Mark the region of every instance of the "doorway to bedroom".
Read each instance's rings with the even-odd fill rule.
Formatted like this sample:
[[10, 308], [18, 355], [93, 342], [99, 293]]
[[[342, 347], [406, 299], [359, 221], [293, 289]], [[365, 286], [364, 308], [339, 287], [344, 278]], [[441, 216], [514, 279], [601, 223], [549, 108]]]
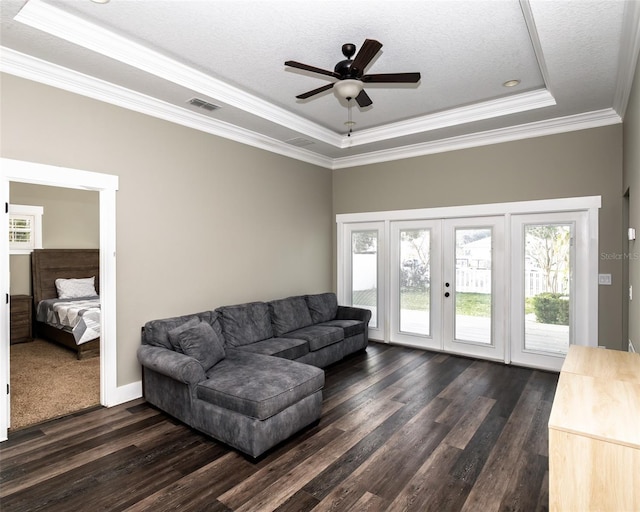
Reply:
[[99, 282], [101, 314], [100, 325], [100, 405], [109, 407], [127, 401], [136, 390], [122, 389], [117, 386], [116, 309], [116, 192], [118, 188], [118, 177], [113, 175], [4, 158], [0, 158], [0, 202], [5, 204], [5, 214], [4, 221], [0, 223], [0, 289], [7, 295], [7, 300], [0, 301], [0, 389], [7, 389], [7, 394], [0, 393], [0, 442], [8, 439], [8, 432], [10, 425], [10, 342], [9, 312], [10, 267], [8, 243], [9, 237], [9, 223], [10, 183], [16, 182], [58, 187], [75, 190], [94, 191], [99, 194], [99, 216], [100, 220], [99, 235], [99, 269], [100, 277]]
[[[99, 350], [95, 350], [90, 357], [78, 358], [75, 352], [50, 337], [41, 329], [37, 312], [38, 301], [35, 292], [34, 271], [40, 275], [40, 266], [33, 267], [31, 251], [10, 249], [10, 287], [11, 305], [10, 322], [11, 332], [10, 346], [11, 432], [38, 423], [100, 405], [100, 369]], [[10, 182], [10, 197], [11, 205], [42, 208], [41, 232], [39, 237], [42, 249], [99, 249], [100, 212], [98, 192], [16, 182]], [[14, 336], [27, 315], [31, 320], [31, 327], [21, 336]], [[71, 260], [67, 260], [62, 264], [71, 267]], [[83, 274], [76, 277], [91, 277]]]

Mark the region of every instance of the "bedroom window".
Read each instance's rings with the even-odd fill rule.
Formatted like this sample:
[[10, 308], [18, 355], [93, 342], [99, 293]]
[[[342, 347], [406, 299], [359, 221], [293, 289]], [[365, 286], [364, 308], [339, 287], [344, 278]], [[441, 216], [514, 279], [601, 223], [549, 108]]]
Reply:
[[35, 249], [42, 248], [42, 223], [43, 207], [38, 206], [20, 205], [11, 204], [9, 207], [9, 244], [10, 254], [30, 254]]

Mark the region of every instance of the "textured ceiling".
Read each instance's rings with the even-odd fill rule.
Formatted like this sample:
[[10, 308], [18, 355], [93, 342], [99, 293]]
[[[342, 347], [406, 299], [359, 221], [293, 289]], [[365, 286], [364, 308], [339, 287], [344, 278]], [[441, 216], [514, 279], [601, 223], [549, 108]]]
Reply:
[[[621, 122], [639, 50], [639, 1], [595, 0], [552, 0], [308, 1], [267, 1], [115, 0], [103, 5], [86, 0], [2, 0], [2, 54], [0, 69], [283, 154], [335, 168], [544, 134]], [[419, 84], [366, 84], [373, 106], [352, 108], [354, 134], [346, 138], [347, 104], [330, 91], [299, 101], [294, 96], [331, 82], [332, 78], [283, 66], [288, 59], [331, 70], [342, 58], [341, 45], [348, 42], [360, 45], [368, 37], [384, 44], [367, 69], [367, 73], [421, 72]], [[186, 104], [194, 96], [222, 107], [210, 113]], [[501, 84], [509, 79], [520, 79], [520, 85], [508, 89]], [[302, 139], [305, 147], [295, 147], [285, 141]]]

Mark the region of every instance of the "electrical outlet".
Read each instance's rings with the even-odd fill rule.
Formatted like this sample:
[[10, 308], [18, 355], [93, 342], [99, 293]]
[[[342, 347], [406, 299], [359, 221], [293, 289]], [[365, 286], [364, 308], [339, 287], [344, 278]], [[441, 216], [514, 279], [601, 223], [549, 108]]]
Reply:
[[599, 274], [598, 277], [598, 281], [599, 285], [611, 285], [612, 283], [611, 274]]

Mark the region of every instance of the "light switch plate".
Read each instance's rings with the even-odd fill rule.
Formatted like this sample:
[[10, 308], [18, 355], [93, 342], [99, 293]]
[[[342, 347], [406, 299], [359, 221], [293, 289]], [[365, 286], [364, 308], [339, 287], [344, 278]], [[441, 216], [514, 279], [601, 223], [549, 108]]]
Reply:
[[611, 285], [612, 283], [611, 274], [599, 274], [598, 279], [599, 286], [600, 285]]

